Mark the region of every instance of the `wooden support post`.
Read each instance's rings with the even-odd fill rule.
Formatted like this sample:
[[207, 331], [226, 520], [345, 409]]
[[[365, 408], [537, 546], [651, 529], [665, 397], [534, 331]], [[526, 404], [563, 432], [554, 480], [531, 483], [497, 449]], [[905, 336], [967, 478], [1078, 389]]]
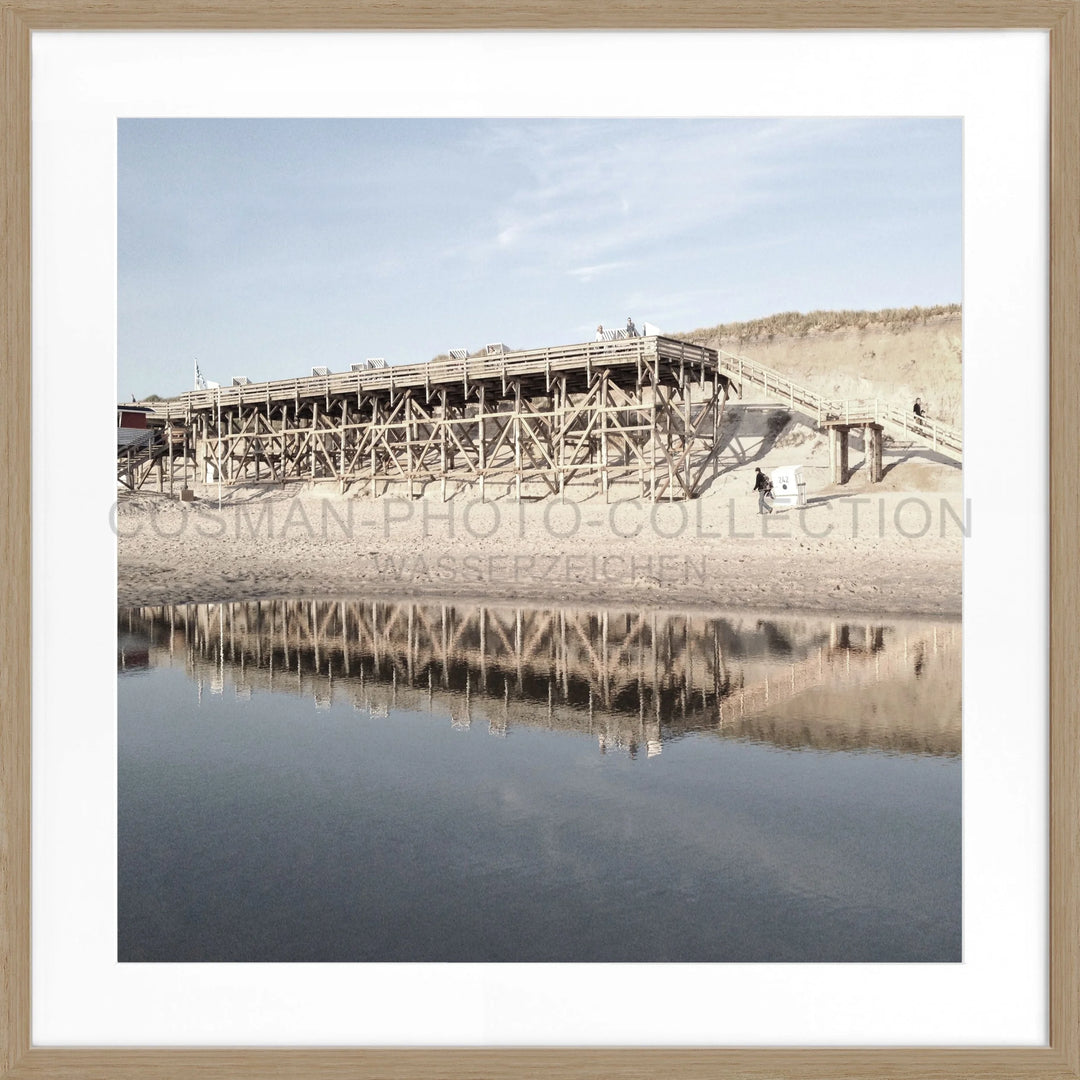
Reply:
[[691, 423], [691, 395], [690, 388], [685, 379], [685, 365], [680, 365], [681, 378], [681, 391], [684, 399], [683, 434], [683, 452], [681, 460], [687, 482], [691, 476], [692, 458], [692, 448], [691, 444], [694, 438], [694, 433]]
[[370, 487], [371, 497], [374, 499], [377, 493], [376, 486], [376, 470], [377, 466], [376, 443], [374, 430], [378, 422], [378, 397], [373, 394], [371, 401], [372, 403], [372, 435], [370, 441], [370, 459], [369, 463], [370, 475]]
[[444, 503], [447, 497], [447, 434], [449, 419], [447, 401], [447, 391], [443, 388], [440, 392], [440, 408], [441, 412], [440, 435], [440, 466], [441, 498]]
[[659, 443], [657, 426], [658, 410], [658, 398], [659, 388], [655, 383], [652, 388], [652, 405], [650, 415], [650, 431], [649, 442], [650, 464], [650, 488], [649, 497], [654, 503], [656, 498], [657, 474], [656, 458], [659, 448]]
[[609, 374], [606, 370], [601, 373], [601, 383], [599, 405], [601, 410], [600, 423], [601, 432], [600, 436], [601, 486], [605, 503], [609, 502], [608, 419], [609, 397]]
[[226, 439], [221, 452], [222, 459], [223, 479], [230, 483], [235, 479], [234, 472], [233, 451], [234, 447], [233, 436], [233, 416], [230, 412], [226, 419]]
[[193, 451], [192, 455], [195, 473], [193, 483], [201, 483], [205, 478], [205, 461], [206, 451], [205, 428], [205, 417], [201, 415], [196, 415], [194, 422], [195, 427], [192, 434]]
[[879, 425], [871, 425], [866, 429], [867, 447], [867, 458], [871, 483], [880, 483], [883, 477], [882, 451], [883, 447], [883, 428]]
[[829, 426], [831, 479], [834, 484], [841, 485], [845, 483], [848, 475], [848, 454], [849, 426], [836, 424]]
[[521, 434], [521, 408], [522, 408], [520, 379], [516, 379], [514, 385], [514, 451], [516, 499], [520, 503], [522, 495], [522, 457]]
[[675, 465], [673, 459], [675, 455], [674, 447], [675, 433], [672, 427], [672, 417], [676, 414], [673, 405], [675, 391], [671, 389], [667, 392], [667, 399], [665, 412], [667, 421], [664, 439], [665, 458], [667, 459], [667, 501], [671, 502], [675, 495]]
[[410, 500], [413, 496], [413, 479], [414, 473], [412, 427], [412, 390], [405, 390], [404, 410], [406, 457], [407, 496]]
[[480, 502], [485, 500], [485, 485], [487, 462], [486, 422], [486, 387], [485, 383], [480, 383], [478, 390], [478, 438], [477, 442], [479, 453], [479, 482]]
[[552, 425], [557, 429], [558, 441], [557, 452], [558, 472], [557, 480], [559, 497], [565, 499], [565, 467], [566, 425], [568, 417], [567, 385], [565, 374], [558, 379], [557, 396], [558, 403], [555, 409], [557, 422]]
[[346, 464], [346, 438], [348, 414], [348, 398], [343, 398], [341, 404], [341, 419], [340, 424], [338, 478], [340, 482], [344, 482], [345, 478]]

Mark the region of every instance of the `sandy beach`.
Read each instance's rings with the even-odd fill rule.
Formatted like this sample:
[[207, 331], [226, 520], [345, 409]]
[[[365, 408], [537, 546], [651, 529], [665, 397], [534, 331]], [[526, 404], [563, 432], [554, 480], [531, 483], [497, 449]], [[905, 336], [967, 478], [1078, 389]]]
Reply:
[[198, 485], [194, 503], [184, 504], [166, 494], [139, 493], [121, 498], [117, 509], [119, 603], [125, 605], [267, 598], [385, 595], [443, 596], [480, 595], [501, 599], [596, 602], [959, 616], [961, 608], [961, 547], [971, 516], [962, 499], [959, 470], [915, 461], [896, 466], [881, 484], [828, 485], [825, 468], [809, 468], [809, 506], [761, 516], [751, 488], [753, 467], [721, 473], [701, 499], [653, 505], [634, 488], [589, 497], [527, 501], [497, 494], [483, 502], [470, 490], [442, 502], [436, 494], [410, 500], [390, 494], [374, 500], [339, 493], [333, 485], [291, 487], [224, 487], [219, 508], [217, 487]]

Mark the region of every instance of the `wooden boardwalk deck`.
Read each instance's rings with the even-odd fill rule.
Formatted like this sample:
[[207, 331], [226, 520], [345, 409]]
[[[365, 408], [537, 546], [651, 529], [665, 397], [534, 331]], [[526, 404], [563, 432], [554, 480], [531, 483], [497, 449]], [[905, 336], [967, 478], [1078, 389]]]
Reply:
[[655, 381], [669, 383], [689, 370], [698, 375], [718, 369], [717, 351], [666, 337], [654, 336], [609, 341], [579, 343], [474, 356], [461, 360], [447, 360], [343, 373], [250, 383], [245, 385], [185, 392], [176, 401], [154, 403], [154, 415], [166, 419], [187, 418], [197, 413], [241, 409], [248, 406], [285, 404], [317, 399], [330, 401], [351, 395], [383, 394], [392, 399], [406, 391], [423, 392], [427, 402], [445, 390], [454, 404], [475, 397], [473, 390], [480, 384], [512, 398], [517, 383], [526, 397], [550, 395], [555, 378], [568, 377], [571, 390], [587, 387], [597, 369], [607, 369], [620, 385], [635, 385], [649, 372]]

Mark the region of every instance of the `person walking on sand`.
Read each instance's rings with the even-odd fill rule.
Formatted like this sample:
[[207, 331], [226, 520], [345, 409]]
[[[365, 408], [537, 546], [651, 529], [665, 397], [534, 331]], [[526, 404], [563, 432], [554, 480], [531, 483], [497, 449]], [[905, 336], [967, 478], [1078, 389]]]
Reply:
[[753, 490], [758, 493], [759, 511], [759, 515], [773, 512], [772, 508], [766, 505], [765, 499], [767, 495], [771, 495], [772, 486], [771, 483], [761, 469], [757, 467], [756, 472], [755, 482]]

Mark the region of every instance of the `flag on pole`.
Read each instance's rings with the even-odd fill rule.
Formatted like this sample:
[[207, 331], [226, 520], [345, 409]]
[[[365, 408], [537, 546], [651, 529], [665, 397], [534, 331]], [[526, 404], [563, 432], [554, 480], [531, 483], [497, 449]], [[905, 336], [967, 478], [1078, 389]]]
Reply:
[[220, 389], [218, 383], [209, 381], [202, 375], [197, 358], [193, 357], [195, 377], [195, 383], [194, 390]]

